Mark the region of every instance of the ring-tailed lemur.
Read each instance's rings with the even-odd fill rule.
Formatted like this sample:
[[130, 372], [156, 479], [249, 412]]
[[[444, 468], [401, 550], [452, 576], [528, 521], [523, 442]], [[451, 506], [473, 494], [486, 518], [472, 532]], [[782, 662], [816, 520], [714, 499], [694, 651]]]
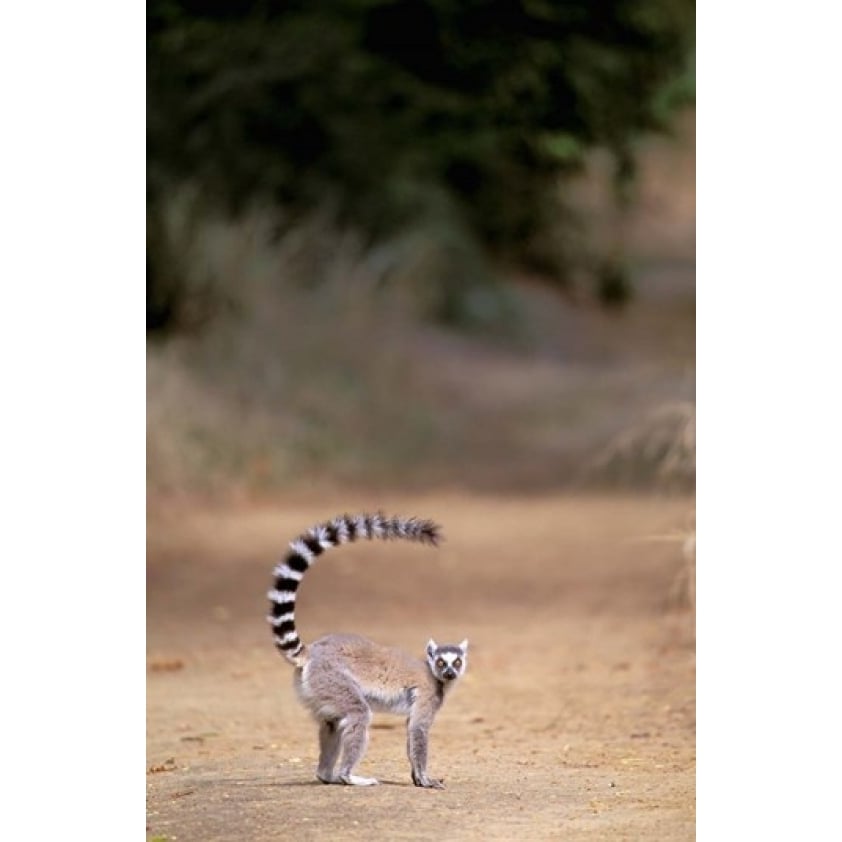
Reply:
[[[345, 515], [313, 527], [291, 543], [286, 557], [274, 569], [274, 588], [267, 593], [273, 607], [269, 619], [276, 645], [285, 658], [296, 667], [295, 684], [300, 698], [319, 723], [320, 755], [316, 775], [321, 782], [360, 785], [377, 784], [377, 780], [352, 774], [365, 752], [373, 710], [407, 715], [407, 743], [412, 779], [417, 787], [443, 788], [443, 782], [427, 776], [428, 734], [436, 714], [452, 684], [465, 672], [468, 640], [456, 645], [438, 645], [431, 638], [426, 646], [426, 662], [394, 648], [382, 646], [358, 635], [331, 634], [305, 646], [297, 633], [294, 613], [297, 590], [306, 571], [325, 549], [361, 538], [404, 539], [437, 545], [440, 528], [431, 521], [414, 518], [388, 518], [379, 514], [352, 516]], [[333, 771], [339, 759], [338, 772]]]

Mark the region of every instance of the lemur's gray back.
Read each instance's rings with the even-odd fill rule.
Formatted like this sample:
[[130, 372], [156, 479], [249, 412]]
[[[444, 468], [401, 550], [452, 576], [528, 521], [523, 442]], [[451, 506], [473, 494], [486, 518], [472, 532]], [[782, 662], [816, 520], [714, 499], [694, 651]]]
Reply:
[[439, 527], [431, 521], [414, 518], [387, 517], [378, 513], [350, 516], [346, 514], [314, 526], [290, 543], [286, 557], [274, 569], [274, 588], [267, 593], [271, 603], [271, 615], [267, 618], [273, 628], [273, 636], [277, 647], [287, 660], [295, 666], [303, 666], [307, 659], [307, 651], [297, 632], [295, 622], [295, 603], [298, 586], [307, 570], [326, 549], [362, 538], [403, 539], [436, 545], [439, 539]]

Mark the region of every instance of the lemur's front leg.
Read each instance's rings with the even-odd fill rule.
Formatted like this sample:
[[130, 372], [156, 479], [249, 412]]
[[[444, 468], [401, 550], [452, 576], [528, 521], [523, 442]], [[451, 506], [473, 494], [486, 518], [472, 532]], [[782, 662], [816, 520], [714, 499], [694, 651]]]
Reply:
[[443, 789], [445, 784], [441, 780], [430, 778], [426, 773], [429, 731], [432, 723], [432, 717], [424, 717], [416, 720], [411, 714], [407, 722], [408, 742], [408, 754], [411, 767], [411, 775], [414, 784], [419, 787]]

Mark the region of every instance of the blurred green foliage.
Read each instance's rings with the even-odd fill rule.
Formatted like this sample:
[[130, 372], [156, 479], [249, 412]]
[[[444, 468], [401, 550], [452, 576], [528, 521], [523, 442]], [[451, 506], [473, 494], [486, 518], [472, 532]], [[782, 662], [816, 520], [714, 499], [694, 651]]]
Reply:
[[372, 244], [399, 241], [419, 231], [437, 249], [429, 282], [439, 286], [431, 305], [437, 316], [454, 321], [469, 320], [471, 308], [489, 309], [480, 294], [492, 277], [488, 261], [520, 262], [562, 285], [568, 280], [571, 256], [562, 202], [564, 181], [581, 167], [586, 152], [599, 145], [615, 156], [619, 185], [633, 172], [633, 141], [643, 132], [665, 128], [675, 110], [693, 96], [694, 1], [686, 0], [301, 0], [250, 2], [233, 0], [149, 0], [147, 7], [148, 139], [148, 214], [147, 323], [151, 329], [171, 325], [182, 306], [178, 247], [160, 223], [168, 194], [185, 183], [198, 188], [207, 207], [235, 216], [259, 201], [294, 215], [328, 207], [339, 223], [363, 232]]

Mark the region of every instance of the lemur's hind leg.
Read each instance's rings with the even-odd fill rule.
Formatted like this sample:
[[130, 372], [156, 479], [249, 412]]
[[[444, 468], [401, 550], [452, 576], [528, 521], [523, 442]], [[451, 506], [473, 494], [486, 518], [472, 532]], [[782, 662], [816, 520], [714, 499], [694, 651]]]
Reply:
[[319, 722], [319, 732], [320, 754], [316, 777], [326, 784], [340, 782], [333, 772], [341, 749], [341, 735], [338, 720], [329, 720]]
[[378, 783], [377, 779], [358, 776], [352, 773], [364, 755], [368, 741], [368, 728], [372, 717], [370, 707], [360, 695], [359, 702], [349, 707], [341, 721], [342, 758], [339, 769], [338, 780], [345, 784], [363, 786], [374, 785]]
[[[303, 672], [300, 688], [302, 698], [316, 715], [319, 722], [320, 757], [316, 776], [325, 783], [340, 783], [352, 785], [370, 785], [378, 783], [376, 779], [357, 776], [353, 772], [365, 753], [368, 739], [368, 727], [372, 716], [370, 708], [358, 684], [350, 674], [330, 663], [314, 658]], [[338, 772], [333, 770], [341, 753]], [[325, 711], [329, 711], [329, 718], [325, 718]]]

